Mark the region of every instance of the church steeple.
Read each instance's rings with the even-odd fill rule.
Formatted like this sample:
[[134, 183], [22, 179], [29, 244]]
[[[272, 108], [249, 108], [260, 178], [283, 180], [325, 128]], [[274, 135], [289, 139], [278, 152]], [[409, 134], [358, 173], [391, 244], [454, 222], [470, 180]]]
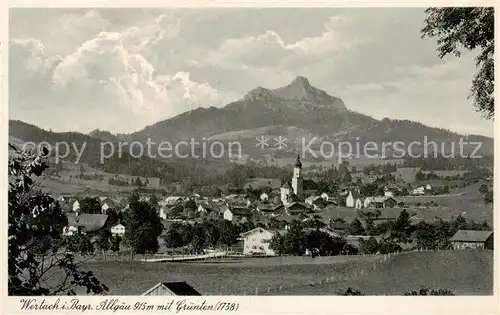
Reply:
[[302, 168], [302, 164], [300, 160], [300, 154], [297, 154], [297, 158], [295, 163], [295, 167]]
[[300, 160], [300, 154], [297, 154], [297, 158], [295, 163], [294, 166], [294, 170], [292, 180], [292, 187], [295, 194], [295, 195], [300, 196], [302, 195], [303, 189], [302, 168], [302, 164]]

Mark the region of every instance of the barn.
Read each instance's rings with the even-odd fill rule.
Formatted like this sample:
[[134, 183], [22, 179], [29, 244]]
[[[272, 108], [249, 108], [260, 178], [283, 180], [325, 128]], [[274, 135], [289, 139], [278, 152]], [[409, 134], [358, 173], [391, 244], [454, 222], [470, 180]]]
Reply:
[[201, 294], [191, 286], [185, 282], [160, 282], [141, 295], [146, 296], [201, 296]]

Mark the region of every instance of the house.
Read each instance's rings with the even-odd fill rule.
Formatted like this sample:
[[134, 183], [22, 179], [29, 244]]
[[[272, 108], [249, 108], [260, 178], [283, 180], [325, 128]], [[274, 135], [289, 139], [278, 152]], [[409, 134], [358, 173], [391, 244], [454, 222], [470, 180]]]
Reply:
[[[107, 197], [106, 197], [102, 200], [101, 201], [101, 210], [103, 214], [106, 214], [108, 211], [109, 210], [116, 207], [116, 205], [114, 201]], [[102, 198], [101, 196], [100, 199]]]
[[412, 190], [412, 195], [425, 195], [426, 191], [425, 192], [425, 187], [421, 186], [417, 187]]
[[285, 207], [281, 204], [272, 204], [262, 203], [257, 205], [256, 210], [261, 213], [266, 215], [270, 215], [273, 216], [283, 212], [284, 208]]
[[376, 197], [374, 198], [374, 202], [375, 208], [391, 208], [396, 206], [397, 205], [397, 201], [392, 197], [386, 196], [382, 196], [384, 197]]
[[425, 190], [430, 191], [432, 190], [432, 186], [429, 184], [428, 183], [425, 187]]
[[484, 231], [462, 230], [458, 230], [450, 240], [454, 250], [471, 249], [479, 249], [477, 248], [486, 249], [493, 249], [493, 244], [494, 240], [492, 231]]
[[144, 296], [202, 296], [199, 292], [185, 282], [160, 282], [141, 295]]
[[320, 199], [322, 199], [322, 197], [320, 196], [310, 196], [305, 199], [305, 203], [311, 206], [315, 203], [314, 202]]
[[353, 194], [353, 191], [349, 191], [349, 192], [346, 198], [346, 207], [361, 209], [363, 205], [359, 192], [355, 190]]
[[281, 201], [283, 204], [287, 204], [288, 200], [288, 196], [289, 196], [292, 190], [291, 185], [287, 182], [285, 182], [283, 186], [282, 186], [280, 191], [281, 195]]
[[248, 221], [251, 216], [251, 213], [250, 209], [246, 208], [238, 207], [232, 207], [230, 208], [229, 208], [223, 212], [223, 218], [226, 220], [233, 222], [241, 222]]
[[330, 222], [329, 226], [331, 230], [338, 233], [342, 233], [346, 231], [348, 227], [348, 224], [343, 222]]
[[307, 205], [299, 202], [293, 202], [289, 204], [288, 204], [285, 209], [286, 214], [291, 215], [295, 215], [304, 214], [309, 212], [309, 209]]
[[113, 226], [112, 226], [110, 230], [111, 230], [111, 234], [114, 236], [123, 236], [125, 232], [125, 227], [121, 224], [117, 224]]
[[108, 218], [108, 215], [100, 214], [95, 214], [79, 213], [79, 211], [75, 211], [77, 212], [67, 214], [68, 225], [63, 229], [63, 235], [69, 236], [78, 233], [86, 234], [98, 231], [104, 227]]
[[367, 197], [364, 199], [363, 206], [364, 208], [368, 208], [369, 207], [373, 204], [374, 200], [374, 197]]
[[179, 196], [170, 196], [165, 199], [166, 204], [171, 205], [173, 205], [184, 200], [186, 198]]
[[263, 192], [260, 196], [260, 200], [263, 201], [267, 201], [269, 199], [269, 195], [268, 194], [264, 192], [264, 194]]
[[72, 206], [72, 210], [75, 211], [81, 210], [80, 209], [80, 204], [78, 200], [74, 201], [74, 202]]
[[323, 200], [327, 201], [331, 201], [331, 199], [334, 199], [328, 195], [329, 194], [323, 192], [320, 196], [322, 199], [323, 197]]
[[240, 239], [242, 239], [244, 244], [243, 254], [248, 255], [254, 255], [275, 256], [275, 251], [269, 248], [270, 242], [273, 237], [276, 233], [283, 235], [287, 232], [286, 230], [272, 229], [266, 229], [259, 227], [240, 234]]

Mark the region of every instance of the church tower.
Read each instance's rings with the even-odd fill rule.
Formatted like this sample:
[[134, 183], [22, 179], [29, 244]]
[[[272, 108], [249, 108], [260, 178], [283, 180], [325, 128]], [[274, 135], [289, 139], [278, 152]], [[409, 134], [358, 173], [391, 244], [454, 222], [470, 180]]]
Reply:
[[303, 187], [302, 168], [302, 164], [300, 160], [300, 156], [298, 153], [297, 158], [294, 167], [292, 182], [292, 188], [295, 195], [300, 196], [302, 195], [303, 191]]

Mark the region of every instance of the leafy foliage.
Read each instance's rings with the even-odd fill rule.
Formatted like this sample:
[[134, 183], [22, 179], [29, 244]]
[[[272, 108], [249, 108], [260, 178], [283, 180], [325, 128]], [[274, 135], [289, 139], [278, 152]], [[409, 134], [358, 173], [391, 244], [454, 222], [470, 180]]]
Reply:
[[[41, 155], [19, 151], [14, 145], [8, 144], [12, 154], [9, 159], [8, 228], [8, 295], [52, 295], [64, 293], [74, 295], [76, 287], [85, 287], [87, 293], [100, 294], [108, 290], [106, 286], [100, 283], [91, 271], [81, 271], [81, 264], [75, 261], [74, 253], [85, 254], [93, 250], [88, 236], [78, 235], [71, 237], [65, 237], [61, 234], [68, 222], [59, 205], [53, 198], [36, 190], [33, 176], [40, 176], [47, 167], [46, 158], [48, 150], [43, 150]], [[53, 285], [49, 285], [47, 281], [58, 270], [62, 271], [64, 275], [62, 280]]]
[[154, 253], [159, 249], [158, 238], [164, 228], [154, 208], [148, 202], [139, 201], [137, 195], [132, 195], [129, 201], [129, 207], [124, 215], [124, 226], [126, 227], [124, 237], [125, 242], [131, 247], [134, 252], [142, 254], [147, 253]]
[[425, 26], [421, 31], [423, 37], [436, 37], [438, 46], [437, 50], [440, 59], [449, 54], [453, 54], [458, 57], [461, 55], [461, 48], [468, 50], [480, 49], [479, 55], [476, 58], [476, 65], [479, 69], [473, 80], [470, 96], [474, 98], [474, 102], [476, 109], [482, 113], [486, 118], [493, 118], [494, 114], [494, 8], [490, 7], [483, 8], [477, 7], [454, 7], [452, 8], [430, 8], [425, 11], [428, 15], [425, 21]]

